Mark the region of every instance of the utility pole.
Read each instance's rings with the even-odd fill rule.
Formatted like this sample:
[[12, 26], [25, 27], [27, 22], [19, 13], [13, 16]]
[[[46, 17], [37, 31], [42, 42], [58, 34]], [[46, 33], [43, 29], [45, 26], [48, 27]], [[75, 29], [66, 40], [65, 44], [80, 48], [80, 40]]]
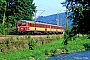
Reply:
[[62, 26], [62, 20], [61, 18], [59, 24], [60, 22], [60, 26]]
[[56, 14], [56, 20], [58, 27], [60, 25], [59, 22], [59, 16], [60, 15]]
[[66, 6], [66, 31], [68, 28], [68, 3]]
[[34, 15], [35, 19], [34, 22], [36, 22], [36, 8], [35, 10], [35, 14]]

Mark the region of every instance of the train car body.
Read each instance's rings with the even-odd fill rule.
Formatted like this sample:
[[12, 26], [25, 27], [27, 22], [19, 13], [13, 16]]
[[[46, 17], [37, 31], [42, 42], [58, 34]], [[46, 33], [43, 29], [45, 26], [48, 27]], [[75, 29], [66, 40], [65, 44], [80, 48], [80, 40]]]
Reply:
[[61, 26], [60, 26], [49, 24], [36, 22], [24, 20], [21, 20], [16, 23], [16, 27], [18, 32], [30, 32], [35, 33], [39, 32], [44, 33], [63, 33], [64, 32], [64, 28]]

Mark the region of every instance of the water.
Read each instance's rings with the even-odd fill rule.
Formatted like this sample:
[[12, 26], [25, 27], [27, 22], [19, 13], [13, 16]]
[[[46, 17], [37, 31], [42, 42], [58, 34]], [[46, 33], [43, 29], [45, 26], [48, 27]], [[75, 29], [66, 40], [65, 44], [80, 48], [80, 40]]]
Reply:
[[66, 54], [61, 54], [53, 57], [49, 57], [48, 60], [90, 60], [90, 50], [87, 51], [77, 52]]

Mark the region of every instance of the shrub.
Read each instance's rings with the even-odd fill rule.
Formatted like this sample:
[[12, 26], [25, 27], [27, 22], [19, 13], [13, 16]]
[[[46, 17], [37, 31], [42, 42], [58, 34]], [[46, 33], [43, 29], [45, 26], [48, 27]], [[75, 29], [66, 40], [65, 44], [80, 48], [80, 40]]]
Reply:
[[0, 34], [3, 35], [9, 34], [9, 31], [6, 25], [4, 25], [0, 24]]
[[15, 34], [13, 35], [19, 34], [15, 27], [10, 27], [6, 24], [2, 25], [1, 23], [0, 26], [0, 35], [8, 35], [8, 34], [12, 35]]
[[29, 49], [32, 50], [34, 49], [36, 45], [36, 41], [34, 39], [30, 39], [32, 40], [29, 40], [28, 46], [29, 44]]
[[45, 49], [44, 53], [45, 55], [49, 55], [49, 50]]
[[9, 29], [9, 34], [12, 35], [18, 35], [20, 33], [15, 29], [17, 28], [9, 28], [8, 31]]
[[47, 34], [47, 38], [50, 38], [49, 34], [48, 36]]
[[86, 50], [90, 50], [90, 43], [87, 43], [82, 45], [84, 46]]
[[72, 38], [73, 37], [77, 34], [73, 32], [75, 31], [71, 29], [73, 28], [69, 28], [69, 29], [65, 31], [64, 38], [64, 43], [63, 41], [64, 45], [67, 45], [68, 44], [68, 40], [71, 40]]

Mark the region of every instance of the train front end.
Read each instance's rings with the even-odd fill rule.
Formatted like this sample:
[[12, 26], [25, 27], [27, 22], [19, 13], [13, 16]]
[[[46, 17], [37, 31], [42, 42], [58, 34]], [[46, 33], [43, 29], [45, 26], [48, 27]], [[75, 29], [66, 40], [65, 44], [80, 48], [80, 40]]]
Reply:
[[16, 27], [18, 32], [25, 32], [29, 30], [28, 22], [25, 20], [21, 20], [16, 23]]

